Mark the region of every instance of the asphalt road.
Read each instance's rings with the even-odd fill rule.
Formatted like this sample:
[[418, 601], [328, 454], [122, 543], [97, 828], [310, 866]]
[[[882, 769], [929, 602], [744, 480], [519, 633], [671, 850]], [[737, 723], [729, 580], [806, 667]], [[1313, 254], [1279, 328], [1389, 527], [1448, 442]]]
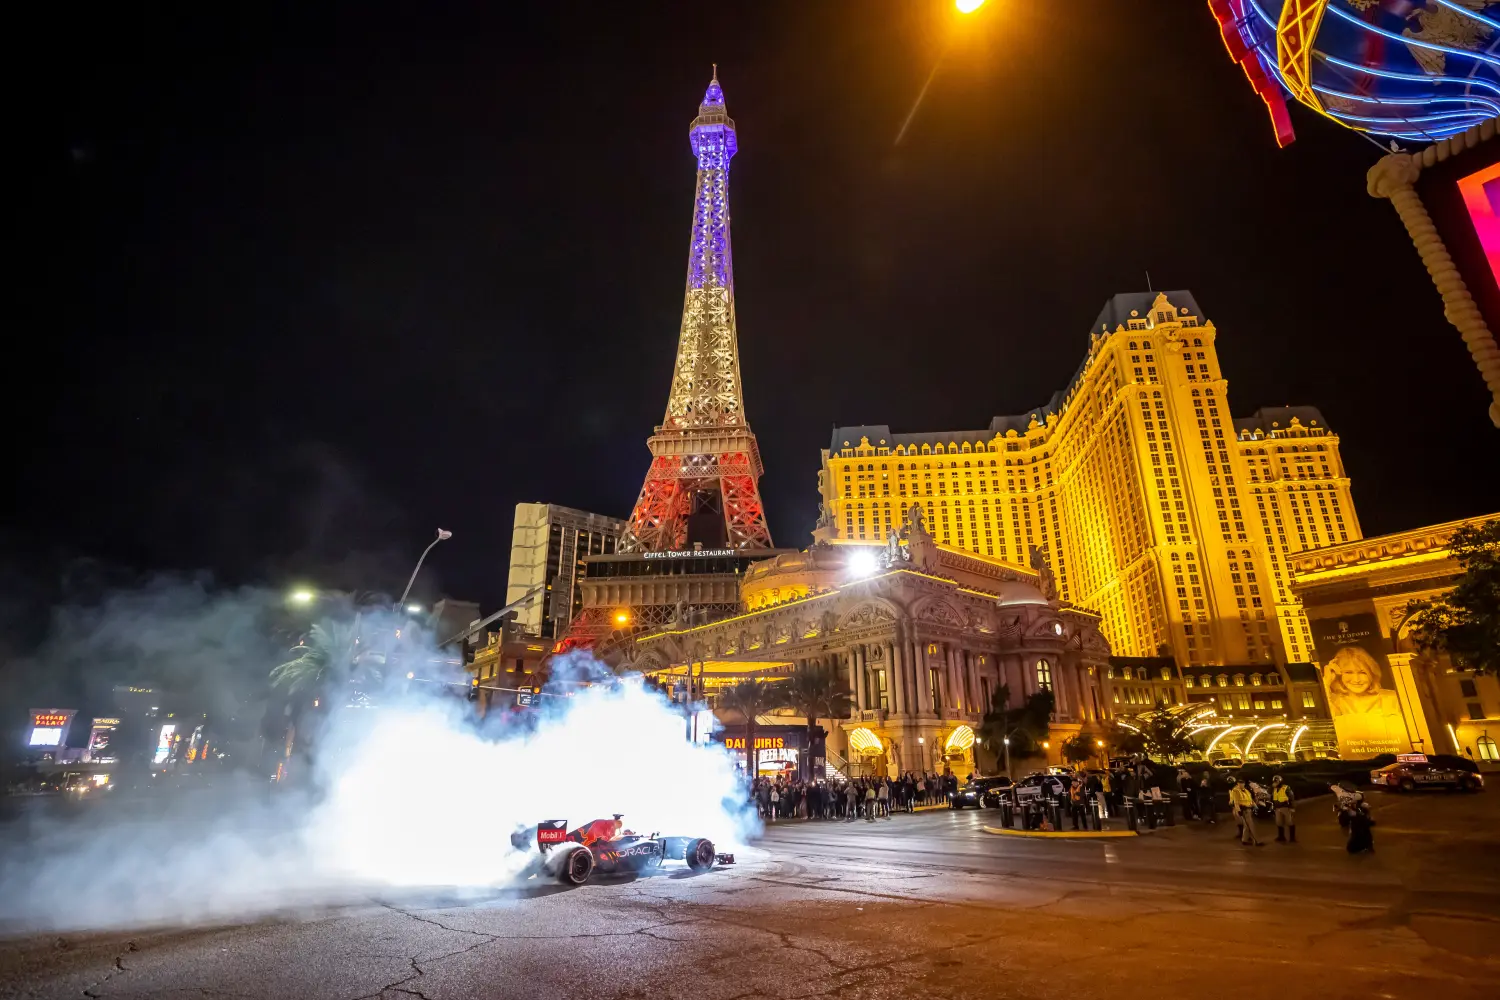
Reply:
[[571, 889], [542, 885], [457, 898], [434, 893], [387, 895], [242, 924], [20, 937], [0, 941], [0, 996], [37, 997], [498, 998], [677, 997], [701, 1000], [813, 997], [1026, 997], [1165, 996], [1187, 998], [1294, 996], [1459, 999], [1500, 996], [1500, 963], [1492, 944], [1500, 927], [1500, 788], [1479, 796], [1377, 797], [1376, 855], [1348, 857], [1323, 799], [1303, 806], [1297, 846], [1239, 847], [1228, 828], [1178, 827], [1133, 839], [1043, 841], [987, 835], [979, 827], [997, 814], [942, 811], [875, 822], [780, 824], [730, 867], [696, 875], [681, 870]]

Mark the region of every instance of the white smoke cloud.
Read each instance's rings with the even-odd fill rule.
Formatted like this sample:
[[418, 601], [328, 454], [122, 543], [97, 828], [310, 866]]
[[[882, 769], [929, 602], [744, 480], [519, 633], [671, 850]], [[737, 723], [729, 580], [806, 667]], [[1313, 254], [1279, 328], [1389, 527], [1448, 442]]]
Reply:
[[506, 851], [511, 831], [547, 819], [567, 819], [571, 827], [619, 812], [636, 832], [707, 837], [722, 845], [742, 844], [749, 831], [738, 778], [728, 755], [718, 748], [688, 743], [683, 716], [652, 690], [629, 682], [585, 687], [572, 696], [552, 698], [533, 732], [487, 740], [454, 719], [456, 708], [434, 703], [396, 711], [377, 711], [347, 760], [331, 765], [326, 799], [315, 809], [305, 829], [309, 852], [321, 869], [357, 880], [398, 886], [498, 884], [518, 873], [525, 859]]
[[563, 685], [534, 712], [487, 728], [475, 723], [472, 705], [445, 693], [441, 685], [414, 685], [416, 692], [386, 691], [371, 708], [337, 710], [312, 740], [317, 750], [308, 782], [297, 791], [275, 787], [258, 775], [244, 775], [238, 788], [103, 803], [67, 821], [12, 824], [0, 832], [0, 926], [5, 931], [180, 924], [241, 919], [275, 911], [331, 905], [396, 888], [486, 889], [515, 883], [528, 861], [510, 848], [511, 832], [547, 819], [566, 819], [571, 827], [622, 812], [627, 827], [643, 833], [708, 837], [723, 849], [739, 848], [759, 828], [735, 767], [720, 746], [689, 743], [683, 714], [656, 691], [611, 676], [596, 663], [572, 663], [598, 681], [591, 686]]

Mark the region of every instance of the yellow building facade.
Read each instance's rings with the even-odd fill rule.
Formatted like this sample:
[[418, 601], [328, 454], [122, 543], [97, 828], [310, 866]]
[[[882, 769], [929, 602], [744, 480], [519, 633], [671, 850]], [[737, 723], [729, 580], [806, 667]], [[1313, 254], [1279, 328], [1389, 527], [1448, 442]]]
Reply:
[[887, 424], [835, 428], [818, 480], [824, 506], [815, 536], [827, 540], [879, 541], [904, 522], [907, 508], [919, 504], [937, 541], [1026, 567], [1048, 563], [1061, 599], [1102, 613], [1104, 634], [1117, 656], [1151, 656], [1166, 644], [1180, 664], [1305, 662], [1313, 655], [1307, 619], [1289, 586], [1290, 559], [1296, 552], [1360, 539], [1361, 535], [1336, 437], [1314, 407], [1263, 408], [1247, 419], [1234, 419], [1216, 348], [1217, 331], [1187, 291], [1120, 294], [1107, 303], [1092, 327], [1084, 360], [1068, 385], [1044, 406], [1020, 415], [993, 418], [986, 430], [893, 434]]
[[[1464, 572], [1448, 547], [1455, 531], [1464, 525], [1477, 526], [1500, 518], [1498, 513], [1334, 545], [1301, 553], [1291, 560], [1292, 587], [1304, 605], [1321, 646], [1316, 655], [1341, 748], [1346, 758], [1385, 752], [1448, 753], [1467, 756], [1489, 770], [1500, 765], [1500, 679], [1455, 667], [1444, 653], [1423, 653], [1412, 644], [1405, 615], [1410, 600], [1442, 600]], [[1366, 672], [1352, 691], [1345, 676], [1348, 669], [1361, 670]], [[1350, 645], [1365, 652], [1346, 658]]]

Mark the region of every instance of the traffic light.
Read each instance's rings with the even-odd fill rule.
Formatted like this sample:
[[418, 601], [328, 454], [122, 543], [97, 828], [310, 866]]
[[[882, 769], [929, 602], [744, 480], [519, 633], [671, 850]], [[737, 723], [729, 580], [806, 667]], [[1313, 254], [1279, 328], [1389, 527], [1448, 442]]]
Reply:
[[479, 696], [479, 678], [471, 678], [471, 683], [467, 695], [467, 700], [471, 702], [477, 701]]

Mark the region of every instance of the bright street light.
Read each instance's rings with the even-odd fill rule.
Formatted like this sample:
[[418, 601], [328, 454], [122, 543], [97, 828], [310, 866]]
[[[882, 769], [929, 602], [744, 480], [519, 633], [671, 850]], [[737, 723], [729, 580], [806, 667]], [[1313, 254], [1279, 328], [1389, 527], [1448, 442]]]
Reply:
[[311, 603], [315, 599], [315, 595], [313, 591], [306, 589], [299, 589], [292, 592], [288, 595], [288, 600], [293, 603], [306, 605]]
[[625, 625], [631, 620], [628, 612], [622, 610], [616, 613], [614, 617], [615, 622], [620, 625]]
[[851, 579], [861, 579], [875, 575], [880, 569], [879, 559], [873, 550], [869, 548], [859, 548], [850, 553], [845, 566]]
[[978, 9], [984, 4], [985, 0], [956, 0], [956, 7], [959, 12], [963, 14], [967, 14], [972, 13]]
[[418, 614], [423, 611], [423, 607], [418, 604], [410, 604], [406, 606], [406, 612], [413, 614]]

